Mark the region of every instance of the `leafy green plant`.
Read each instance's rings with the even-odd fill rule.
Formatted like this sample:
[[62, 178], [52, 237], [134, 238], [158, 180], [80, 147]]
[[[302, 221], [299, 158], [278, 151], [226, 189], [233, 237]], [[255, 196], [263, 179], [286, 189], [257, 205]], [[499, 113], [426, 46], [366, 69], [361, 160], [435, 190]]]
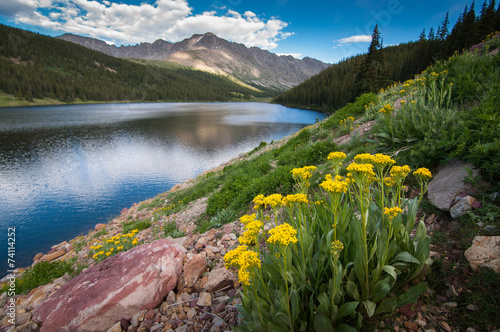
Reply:
[[[387, 156], [363, 154], [355, 157], [355, 162], [347, 167], [348, 177], [339, 176], [345, 154], [338, 152], [329, 155], [334, 172], [327, 175], [314, 195], [309, 193], [311, 187], [309, 182], [316, 167], [310, 166], [291, 170], [299, 192], [285, 197], [279, 194], [259, 195], [254, 198], [256, 214], [241, 216], [245, 231], [239, 239], [241, 245], [224, 256], [227, 265], [237, 268], [239, 280], [243, 284], [242, 305], [238, 308], [244, 323], [235, 329], [242, 331], [353, 331], [362, 327], [363, 319], [391, 312], [396, 307], [413, 302], [427, 289], [427, 283], [420, 283], [404, 291], [403, 287], [426, 272], [429, 264], [430, 238], [426, 235], [423, 220], [414, 226], [420, 198], [406, 199], [403, 194], [403, 183], [410, 170], [408, 166], [390, 166], [395, 162]], [[270, 205], [274, 215], [274, 227], [267, 233], [263, 231], [264, 219], [264, 209]], [[425, 194], [430, 172], [426, 169], [419, 169], [413, 173]], [[266, 245], [263, 249], [259, 246], [264, 240]], [[280, 219], [285, 219], [284, 224], [278, 224]]]
[[173, 238], [177, 238], [185, 236], [185, 232], [179, 230], [175, 221], [171, 221], [169, 222], [165, 222], [163, 228], [164, 233], [165, 237], [169, 237], [169, 236]]
[[139, 221], [135, 221], [127, 222], [122, 224], [123, 228], [123, 234], [127, 234], [134, 230], [136, 230], [141, 231], [150, 227], [151, 227], [151, 222], [143, 220], [137, 220]]
[[[16, 288], [16, 293], [21, 294], [27, 294], [31, 290], [41, 285], [44, 285], [51, 282], [55, 279], [61, 277], [68, 272], [72, 276], [75, 272], [70, 263], [65, 261], [58, 261], [54, 262], [41, 262], [35, 265], [22, 274], [15, 282]], [[8, 285], [4, 285], [0, 292], [2, 293], [8, 290]]]

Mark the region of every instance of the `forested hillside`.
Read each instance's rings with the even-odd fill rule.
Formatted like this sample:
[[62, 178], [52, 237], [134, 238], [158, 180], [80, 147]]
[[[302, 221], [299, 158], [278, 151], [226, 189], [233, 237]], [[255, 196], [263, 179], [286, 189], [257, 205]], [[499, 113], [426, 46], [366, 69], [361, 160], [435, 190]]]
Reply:
[[427, 34], [423, 29], [418, 41], [414, 41], [384, 48], [381, 41], [383, 32], [378, 31], [378, 26], [374, 31], [371, 45], [367, 54], [357, 55], [343, 60], [288, 91], [274, 98], [274, 102], [285, 105], [331, 112], [353, 101], [359, 95], [369, 92], [376, 92], [395, 82], [402, 82], [419, 73], [437, 60], [448, 58], [457, 51], [461, 51], [479, 43], [491, 32], [500, 30], [500, 3], [497, 7], [494, 0], [484, 1], [480, 13], [476, 14], [474, 6], [466, 7], [454, 26], [450, 29], [448, 13], [436, 32], [432, 27]]
[[0, 90], [31, 102], [35, 98], [53, 98], [65, 102], [72, 102], [76, 99], [83, 101], [121, 101], [125, 100], [138, 101], [223, 101], [233, 99], [248, 99], [251, 95], [259, 97], [269, 96], [270, 92], [261, 92], [243, 87], [223, 77], [199, 71], [180, 69], [175, 70], [149, 65], [141, 65], [130, 61], [109, 56], [66, 41], [6, 26], [0, 24]]

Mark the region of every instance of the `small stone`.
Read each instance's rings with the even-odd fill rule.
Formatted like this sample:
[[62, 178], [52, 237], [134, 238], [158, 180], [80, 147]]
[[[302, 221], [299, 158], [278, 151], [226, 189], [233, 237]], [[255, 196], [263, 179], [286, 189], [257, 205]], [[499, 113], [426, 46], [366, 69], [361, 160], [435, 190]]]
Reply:
[[418, 330], [418, 326], [414, 323], [409, 321], [405, 321], [404, 324], [405, 327], [411, 330], [416, 331]]
[[456, 308], [457, 306], [457, 302], [446, 302], [442, 304], [442, 306], [450, 308]]
[[425, 320], [421, 319], [417, 319], [413, 322], [416, 322], [414, 323], [421, 327], [425, 327], [427, 324], [427, 322]]
[[469, 304], [466, 308], [467, 310], [474, 311], [478, 311], [479, 309], [479, 307], [477, 305], [473, 304]]
[[190, 258], [184, 266], [183, 269], [183, 273], [184, 283], [185, 287], [193, 287], [198, 279], [200, 278], [205, 271], [207, 267], [207, 263], [205, 259], [201, 255], [197, 254]]
[[187, 311], [187, 315], [188, 319], [190, 319], [191, 320], [195, 315], [196, 317], [197, 313], [196, 309], [192, 308], [191, 308]]
[[495, 232], [497, 229], [498, 228], [494, 225], [486, 225], [484, 228], [485, 231], [491, 233]]
[[209, 292], [215, 292], [215, 291], [232, 287], [232, 286], [237, 279], [233, 272], [225, 268], [216, 268], [211, 271], [208, 276], [208, 279], [205, 285], [205, 289]]
[[459, 295], [455, 289], [454, 285], [450, 285], [448, 291], [447, 289], [446, 296], [449, 297], [458, 297]]
[[470, 327], [468, 327], [466, 331], [467, 332], [476, 332], [476, 330], [474, 328]]
[[443, 321], [440, 322], [441, 325], [446, 331], [451, 332], [452, 330], [448, 323], [447, 323]]
[[210, 306], [212, 303], [211, 294], [207, 292], [201, 292], [198, 300], [197, 303], [198, 306]]
[[116, 323], [105, 332], [122, 332], [122, 328], [120, 322], [118, 322]]
[[218, 313], [224, 310], [226, 306], [227, 305], [223, 302], [219, 303], [215, 308], [215, 313]]
[[218, 326], [218, 327], [222, 326], [225, 322], [221, 317], [217, 316], [212, 320], [212, 324], [213, 322], [214, 326]]
[[168, 305], [173, 304], [176, 302], [176, 295], [174, 291], [172, 289], [172, 292], [171, 290], [167, 296], [166, 301]]
[[151, 310], [148, 311], [145, 316], [145, 319], [150, 320], [148, 319], [153, 319], [156, 314], [156, 312], [155, 311], [151, 309]]

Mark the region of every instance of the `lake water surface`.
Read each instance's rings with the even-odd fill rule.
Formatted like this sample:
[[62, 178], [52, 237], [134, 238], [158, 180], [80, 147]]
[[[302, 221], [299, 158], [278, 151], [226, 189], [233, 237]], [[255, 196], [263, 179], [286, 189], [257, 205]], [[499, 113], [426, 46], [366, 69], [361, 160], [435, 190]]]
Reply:
[[[86, 233], [98, 223], [106, 222], [124, 208], [168, 190], [173, 186], [254, 148], [262, 141], [270, 142], [290, 134], [325, 117], [322, 113], [289, 108], [278, 105], [259, 103], [154, 103], [150, 104], [111, 104], [0, 108], [0, 223], [2, 252], [7, 252], [7, 228], [16, 227], [16, 267], [30, 266], [33, 256], [40, 252], [47, 252], [51, 246]], [[6, 275], [7, 257], [0, 259], [0, 275]]]

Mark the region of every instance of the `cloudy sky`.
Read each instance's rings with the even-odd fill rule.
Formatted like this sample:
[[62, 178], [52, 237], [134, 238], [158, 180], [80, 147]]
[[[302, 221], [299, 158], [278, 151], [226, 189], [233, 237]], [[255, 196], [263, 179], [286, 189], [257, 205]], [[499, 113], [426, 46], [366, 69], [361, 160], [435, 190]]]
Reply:
[[[467, 4], [473, 2], [468, 0], [261, 0], [146, 0], [140, 1], [122, 0], [0, 0], [0, 23], [52, 36], [70, 33], [98, 38], [117, 45], [132, 45], [142, 42], [152, 42], [160, 38], [172, 42], [177, 42], [196, 33], [212, 32], [224, 39], [262, 48], [278, 54], [289, 54], [299, 57], [309, 56], [331, 64], [343, 58], [367, 51], [374, 25], [379, 25], [384, 45], [392, 45], [417, 39], [424, 27], [427, 33], [432, 26], [436, 31], [448, 11], [452, 26]], [[476, 10], [480, 9], [481, 1], [477, 1]]]

